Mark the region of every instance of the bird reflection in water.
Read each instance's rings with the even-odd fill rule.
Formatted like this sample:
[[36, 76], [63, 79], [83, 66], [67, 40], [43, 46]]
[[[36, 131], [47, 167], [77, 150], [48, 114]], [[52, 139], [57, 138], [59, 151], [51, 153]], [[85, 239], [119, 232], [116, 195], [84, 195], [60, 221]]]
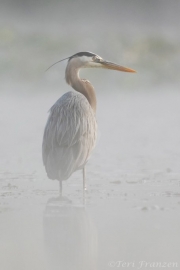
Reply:
[[67, 270], [97, 270], [97, 232], [95, 226], [92, 221], [86, 210], [84, 205], [75, 205], [66, 197], [61, 197], [49, 199], [46, 205], [44, 216], [43, 224], [44, 228], [45, 248], [46, 253], [49, 267], [48, 269], [54, 270], [58, 269]]

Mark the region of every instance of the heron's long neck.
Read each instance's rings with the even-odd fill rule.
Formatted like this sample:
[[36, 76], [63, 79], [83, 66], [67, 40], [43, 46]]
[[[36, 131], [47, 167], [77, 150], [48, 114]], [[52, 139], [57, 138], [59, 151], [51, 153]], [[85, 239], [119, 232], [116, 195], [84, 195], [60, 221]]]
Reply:
[[66, 71], [66, 82], [70, 85], [77, 91], [84, 95], [86, 97], [90, 104], [94, 112], [96, 112], [96, 96], [94, 88], [90, 83], [89, 81], [84, 80], [80, 79], [79, 74], [79, 69], [75, 69], [70, 66], [67, 66]]

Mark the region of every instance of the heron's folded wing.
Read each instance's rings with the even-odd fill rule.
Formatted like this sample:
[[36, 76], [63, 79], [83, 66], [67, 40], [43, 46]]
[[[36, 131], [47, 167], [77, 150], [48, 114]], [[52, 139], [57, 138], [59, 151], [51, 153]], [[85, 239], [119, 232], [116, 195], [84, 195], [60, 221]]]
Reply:
[[94, 146], [96, 138], [96, 122], [94, 114], [92, 109], [86, 98], [82, 95], [78, 93], [69, 92], [58, 100], [51, 109], [50, 113], [45, 129], [43, 141], [43, 161], [47, 171], [49, 177], [52, 178], [57, 179], [57, 175], [62, 177], [67, 178], [76, 170], [84, 164], [85, 164]]

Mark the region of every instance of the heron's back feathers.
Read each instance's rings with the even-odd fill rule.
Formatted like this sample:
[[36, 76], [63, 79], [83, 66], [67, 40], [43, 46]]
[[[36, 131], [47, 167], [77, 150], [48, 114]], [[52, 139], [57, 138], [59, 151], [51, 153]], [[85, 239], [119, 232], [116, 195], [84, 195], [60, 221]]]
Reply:
[[70, 91], [62, 96], [52, 107], [50, 110], [50, 114], [45, 128], [43, 140], [42, 150], [43, 158], [43, 162], [45, 166], [48, 177], [52, 179], [65, 180], [69, 178], [73, 172], [79, 169], [84, 166], [87, 161], [89, 156], [95, 145], [96, 138], [97, 132], [97, 128], [95, 116], [93, 111], [87, 99], [81, 94], [77, 92]]

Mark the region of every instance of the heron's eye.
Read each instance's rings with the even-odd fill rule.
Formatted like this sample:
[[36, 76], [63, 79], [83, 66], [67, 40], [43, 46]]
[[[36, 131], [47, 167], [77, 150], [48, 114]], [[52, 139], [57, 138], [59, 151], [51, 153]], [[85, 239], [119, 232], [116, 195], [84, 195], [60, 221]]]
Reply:
[[101, 62], [101, 58], [97, 56], [95, 56], [91, 59], [93, 59], [93, 61], [97, 62]]

